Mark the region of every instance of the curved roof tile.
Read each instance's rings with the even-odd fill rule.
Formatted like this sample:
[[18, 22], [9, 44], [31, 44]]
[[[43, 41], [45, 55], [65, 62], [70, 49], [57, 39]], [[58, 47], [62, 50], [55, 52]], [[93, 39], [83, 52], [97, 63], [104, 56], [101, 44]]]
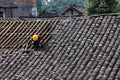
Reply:
[[[42, 50], [38, 51], [30, 50], [27, 54], [24, 50], [20, 50], [16, 51], [12, 49], [10, 49], [0, 48], [0, 79], [20, 79], [47, 80], [51, 79], [55, 80], [59, 79], [68, 80], [119, 80], [120, 78], [120, 28], [119, 19], [120, 21], [120, 16], [119, 14], [115, 15], [103, 15], [93, 16], [87, 19], [82, 19], [68, 20], [60, 21], [57, 25], [54, 30], [54, 35], [48, 43], [49, 48], [46, 50]], [[49, 21], [34, 22], [30, 21], [32, 22], [7, 22], [0, 25], [5, 25], [0, 27], [2, 29], [2, 33], [0, 35], [7, 35], [8, 40], [5, 40], [2, 36], [0, 40], [0, 41], [3, 46], [3, 44], [7, 45], [8, 43], [13, 44], [16, 39], [18, 43], [19, 41], [19, 36], [18, 38], [14, 38], [16, 36], [13, 36], [13, 37], [12, 41], [8, 41], [10, 40], [9, 36], [15, 35], [21, 35], [23, 39], [27, 40], [23, 32], [24, 32], [28, 32], [28, 36], [33, 30], [39, 32], [40, 29], [45, 27], [37, 27], [41, 25], [47, 26], [51, 25], [47, 22], [50, 22], [53, 27], [55, 25]], [[14, 32], [22, 32], [18, 34], [14, 34]], [[15, 26], [10, 26], [10, 25], [14, 25]], [[34, 26], [36, 26], [35, 30]]]

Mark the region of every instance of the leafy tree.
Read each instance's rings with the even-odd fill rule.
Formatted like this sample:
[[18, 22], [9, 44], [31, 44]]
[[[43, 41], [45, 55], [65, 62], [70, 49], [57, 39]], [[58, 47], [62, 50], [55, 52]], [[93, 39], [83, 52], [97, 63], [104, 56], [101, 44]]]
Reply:
[[118, 1], [118, 4], [116, 10], [118, 12], [120, 12], [120, 0], [116, 0]]
[[[42, 15], [42, 16], [44, 15], [44, 16], [46, 16], [46, 14], [44, 14], [44, 13], [47, 13], [48, 17], [49, 15], [54, 15], [61, 12], [66, 9], [65, 8], [69, 7], [70, 5], [77, 5], [77, 6], [84, 7], [84, 4], [87, 0], [39, 0], [37, 2], [38, 7], [37, 8], [38, 8], [39, 15]], [[43, 12], [45, 12], [43, 13]]]
[[87, 7], [88, 15], [96, 14], [107, 13], [112, 13], [117, 12], [117, 10], [118, 2], [115, 0], [88, 0], [88, 1]]

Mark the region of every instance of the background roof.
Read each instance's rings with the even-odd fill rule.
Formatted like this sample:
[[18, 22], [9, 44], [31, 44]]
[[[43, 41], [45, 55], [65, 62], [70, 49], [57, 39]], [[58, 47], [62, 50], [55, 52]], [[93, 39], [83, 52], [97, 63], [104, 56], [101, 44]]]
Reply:
[[0, 0], [0, 8], [17, 8], [17, 4], [16, 6], [12, 1], [8, 0]]

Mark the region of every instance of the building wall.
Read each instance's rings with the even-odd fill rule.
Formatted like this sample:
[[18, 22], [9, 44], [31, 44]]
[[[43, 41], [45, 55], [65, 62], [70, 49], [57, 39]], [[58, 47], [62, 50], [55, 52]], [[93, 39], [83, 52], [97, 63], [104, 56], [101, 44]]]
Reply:
[[64, 16], [71, 16], [72, 14], [70, 10], [66, 12], [65, 11]]
[[83, 14], [81, 12], [81, 14], [77, 11], [75, 10], [71, 11], [73, 10], [69, 10], [67, 11], [62, 15], [59, 16], [82, 16]]
[[12, 17], [12, 9], [10, 8], [6, 8], [4, 9], [5, 13], [5, 17], [7, 18]]
[[13, 17], [25, 16], [29, 16], [32, 15], [32, 9], [33, 5], [24, 3], [22, 2], [16, 2], [15, 4], [19, 7], [15, 9], [13, 9]]
[[73, 10], [73, 15], [76, 15], [74, 16], [79, 15], [83, 15], [81, 14], [75, 10]]

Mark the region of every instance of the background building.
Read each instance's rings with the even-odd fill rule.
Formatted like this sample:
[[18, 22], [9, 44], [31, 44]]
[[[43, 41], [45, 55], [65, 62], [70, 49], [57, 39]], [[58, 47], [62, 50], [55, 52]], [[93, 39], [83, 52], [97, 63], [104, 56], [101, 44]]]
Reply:
[[14, 14], [13, 11], [14, 10], [18, 8], [19, 7], [12, 2], [13, 1], [5, 0], [0, 0], [0, 17], [4, 18], [5, 17], [13, 17]]
[[[14, 17], [27, 16], [36, 16], [35, 13], [37, 12], [35, 11], [36, 5], [36, 1], [35, 0], [32, 2], [25, 2], [21, 0], [0, 0], [0, 17], [4, 17], [2, 18], [6, 17], [8, 18], [12, 17], [10, 18]], [[35, 12], [34, 13], [34, 14], [31, 13]]]
[[73, 5], [72, 5], [59, 14], [59, 16], [68, 16], [75, 17], [79, 17], [84, 15], [84, 9], [80, 7], [77, 7]]

